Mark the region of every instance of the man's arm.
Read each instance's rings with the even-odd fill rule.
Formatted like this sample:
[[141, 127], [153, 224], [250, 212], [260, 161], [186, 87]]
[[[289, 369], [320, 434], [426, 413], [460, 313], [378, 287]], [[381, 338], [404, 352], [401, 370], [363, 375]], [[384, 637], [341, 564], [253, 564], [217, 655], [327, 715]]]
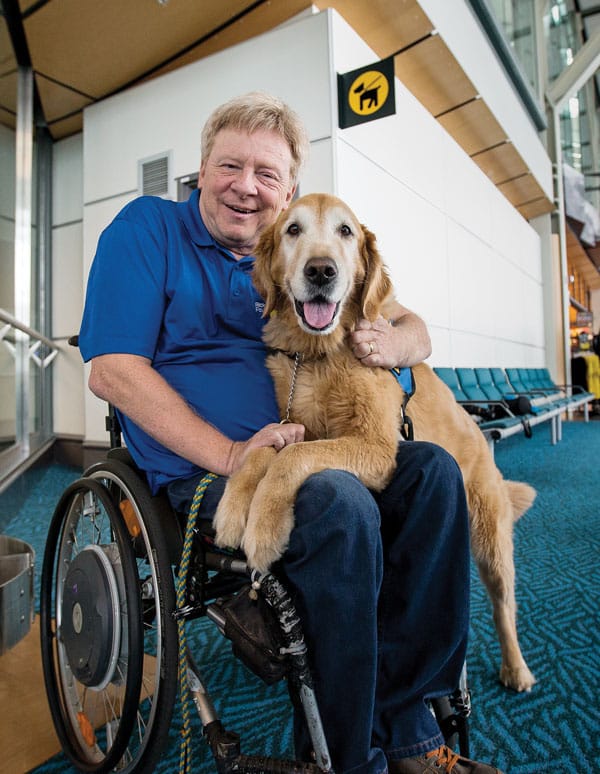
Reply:
[[100, 398], [109, 402], [125, 414], [136, 424], [160, 443], [182, 457], [201, 467], [221, 475], [229, 476], [239, 468], [248, 452], [253, 448], [264, 446], [272, 446], [278, 450], [291, 443], [303, 440], [305, 427], [295, 424], [271, 424], [266, 426], [245, 442], [234, 442], [196, 414], [186, 402], [163, 378], [152, 366], [150, 360], [141, 356], [125, 354], [110, 354], [92, 358], [89, 385], [92, 392]]
[[426, 359], [431, 353], [431, 341], [425, 323], [420, 317], [397, 302], [393, 301], [386, 305], [385, 313], [386, 317], [381, 316], [372, 323], [364, 319], [359, 321], [355, 330], [350, 335], [350, 346], [356, 357], [366, 366], [378, 366], [386, 368], [412, 366]]

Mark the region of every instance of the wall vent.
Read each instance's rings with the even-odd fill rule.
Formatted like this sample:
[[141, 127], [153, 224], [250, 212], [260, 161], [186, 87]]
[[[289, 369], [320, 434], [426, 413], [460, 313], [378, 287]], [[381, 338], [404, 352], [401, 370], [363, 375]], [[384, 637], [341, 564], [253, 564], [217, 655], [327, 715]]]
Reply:
[[155, 156], [140, 160], [138, 163], [139, 190], [141, 195], [160, 196], [158, 197], [169, 198], [170, 192], [170, 153], [164, 153]]

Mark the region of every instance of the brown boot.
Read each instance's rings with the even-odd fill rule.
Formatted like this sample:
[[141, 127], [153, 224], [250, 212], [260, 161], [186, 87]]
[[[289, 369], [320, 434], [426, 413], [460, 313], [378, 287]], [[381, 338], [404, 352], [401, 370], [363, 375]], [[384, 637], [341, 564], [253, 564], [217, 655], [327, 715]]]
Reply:
[[426, 774], [430, 773], [440, 774], [444, 771], [448, 774], [503, 774], [497, 768], [462, 757], [446, 746], [442, 746], [421, 756], [387, 761], [390, 774]]

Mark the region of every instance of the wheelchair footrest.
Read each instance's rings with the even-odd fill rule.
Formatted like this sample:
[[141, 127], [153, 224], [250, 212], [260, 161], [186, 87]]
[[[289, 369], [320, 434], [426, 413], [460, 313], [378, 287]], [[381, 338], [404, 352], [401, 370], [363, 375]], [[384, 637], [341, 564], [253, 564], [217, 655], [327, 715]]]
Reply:
[[241, 755], [239, 735], [224, 728], [221, 722], [217, 720], [204, 727], [204, 734], [209, 744], [213, 754], [218, 774], [272, 774], [322, 774], [322, 770], [315, 764], [283, 759], [276, 759], [264, 756]]
[[237, 761], [236, 772], [243, 774], [322, 774], [322, 770], [315, 764], [305, 763], [287, 760], [279, 760], [258, 756], [249, 756], [241, 755]]

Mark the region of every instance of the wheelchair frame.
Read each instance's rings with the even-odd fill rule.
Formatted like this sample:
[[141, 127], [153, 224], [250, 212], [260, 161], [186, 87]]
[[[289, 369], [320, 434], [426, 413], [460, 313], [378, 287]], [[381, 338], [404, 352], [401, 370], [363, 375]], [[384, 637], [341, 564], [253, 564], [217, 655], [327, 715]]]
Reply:
[[[78, 771], [102, 773], [112, 771], [140, 774], [154, 771], [166, 747], [178, 687], [179, 651], [177, 621], [207, 616], [233, 644], [234, 653], [248, 664], [240, 653], [249, 643], [236, 641], [235, 627], [228, 625], [227, 600], [238, 599], [243, 590], [253, 598], [261, 597], [276, 620], [281, 653], [270, 654], [277, 660], [283, 658], [291, 695], [303, 712], [313, 747], [314, 761], [305, 762], [242, 754], [239, 736], [223, 727], [192, 653], [186, 652], [186, 681], [218, 773], [317, 774], [332, 769], [314, 692], [300, 620], [285, 588], [272, 573], [260, 575], [248, 567], [242, 552], [224, 552], [213, 547], [211, 531], [196, 526], [184, 606], [176, 607], [174, 570], [180, 563], [182, 540], [180, 524], [165, 495], [152, 496], [144, 477], [121, 444], [121, 435], [117, 417], [110, 405], [107, 423], [111, 444], [106, 460], [93, 465], [61, 495], [50, 524], [42, 568], [40, 621], [44, 679], [53, 721], [64, 752]], [[432, 700], [431, 705], [447, 743], [468, 756], [468, 723], [470, 698], [464, 669], [460, 685], [451, 696]]]

